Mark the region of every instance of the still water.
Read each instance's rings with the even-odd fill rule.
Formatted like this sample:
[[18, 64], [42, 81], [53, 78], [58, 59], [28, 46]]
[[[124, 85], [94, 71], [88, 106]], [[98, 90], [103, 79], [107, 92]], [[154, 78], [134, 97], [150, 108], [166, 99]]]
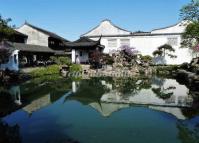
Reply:
[[199, 119], [198, 98], [184, 85], [178, 82], [174, 79], [164, 78], [154, 76], [149, 78], [136, 78], [132, 79], [112, 78], [98, 78], [79, 80], [72, 80], [57, 78], [57, 77], [37, 79], [27, 82], [23, 84], [6, 87], [0, 87], [0, 143], [70, 143], [74, 142], [87, 143], [173, 143], [199, 143]]

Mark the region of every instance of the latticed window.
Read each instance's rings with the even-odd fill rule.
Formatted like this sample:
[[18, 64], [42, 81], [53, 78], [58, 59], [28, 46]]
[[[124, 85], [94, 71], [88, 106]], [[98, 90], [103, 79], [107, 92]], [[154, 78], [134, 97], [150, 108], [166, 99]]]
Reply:
[[117, 39], [108, 39], [108, 47], [112, 48], [117, 47]]
[[55, 42], [54, 41], [50, 41], [50, 44], [55, 44]]
[[120, 39], [120, 45], [123, 46], [123, 45], [130, 46], [130, 39]]
[[177, 46], [178, 44], [178, 38], [176, 37], [171, 37], [167, 38], [168, 42], [167, 43], [172, 46]]

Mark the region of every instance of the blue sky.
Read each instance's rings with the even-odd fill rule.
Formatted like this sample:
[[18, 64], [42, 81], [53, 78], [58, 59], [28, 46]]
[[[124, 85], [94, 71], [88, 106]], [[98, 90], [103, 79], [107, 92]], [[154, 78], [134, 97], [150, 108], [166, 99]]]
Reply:
[[140, 30], [145, 31], [150, 31], [155, 28], [159, 28], [177, 23], [180, 20], [179, 15], [179, 9], [185, 4], [189, 3], [191, 0], [0, 0], [0, 14], [4, 17], [9, 17], [13, 19], [13, 23], [18, 27], [23, 24], [25, 20], [32, 24], [56, 33], [70, 40], [74, 40], [78, 39], [80, 35], [88, 31], [92, 28], [98, 25], [101, 21], [105, 19], [109, 19], [115, 24], [125, 29], [132, 31], [136, 31]]

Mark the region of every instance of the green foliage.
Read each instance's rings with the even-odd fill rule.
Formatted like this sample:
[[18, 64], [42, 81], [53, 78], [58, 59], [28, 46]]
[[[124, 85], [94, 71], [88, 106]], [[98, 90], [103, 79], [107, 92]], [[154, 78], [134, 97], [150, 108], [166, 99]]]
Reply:
[[5, 19], [0, 15], [0, 41], [5, 40], [11, 39], [13, 34], [14, 34], [14, 30], [13, 29], [12, 30], [13, 26], [10, 26], [9, 23], [13, 20], [9, 19], [11, 18]]
[[[4, 40], [6, 40], [11, 39], [14, 32], [15, 31], [11, 28], [13, 27], [8, 25], [11, 20], [10, 18], [6, 19], [4, 19], [0, 14], [0, 42]], [[1, 44], [0, 47], [0, 64], [5, 63], [8, 61], [9, 53], [10, 55], [9, 50], [2, 48], [1, 49]]]
[[190, 48], [194, 54], [194, 52], [198, 52], [198, 50], [195, 50], [195, 47], [198, 46], [199, 42], [199, 1], [195, 0], [192, 0], [192, 1], [183, 7], [182, 8], [180, 11], [180, 15], [183, 20], [188, 20], [193, 22], [188, 24], [190, 25], [187, 26], [185, 31], [183, 35], [182, 36], [182, 44], [181, 42], [182, 48]]
[[108, 65], [112, 65], [114, 62], [114, 61], [113, 57], [108, 54], [103, 54], [102, 57], [103, 62]]
[[158, 50], [164, 51], [165, 50], [172, 51], [170, 52], [175, 52], [175, 50], [171, 45], [165, 44], [166, 45], [161, 45], [163, 46], [158, 47]]
[[199, 124], [197, 122], [195, 123], [190, 127], [190, 125], [186, 123], [182, 122], [184, 123], [179, 123], [178, 122], [177, 127], [179, 131], [178, 134], [178, 138], [180, 139], [182, 143], [198, 143], [199, 141]]
[[170, 87], [167, 89], [162, 90], [161, 88], [152, 88], [152, 90], [159, 98], [166, 99], [170, 98], [173, 94], [173, 92], [165, 93], [166, 92], [170, 90], [175, 89], [175, 87]]
[[49, 58], [55, 63], [59, 65], [66, 65], [70, 66], [72, 63], [70, 58], [66, 57], [57, 57], [53, 56]]
[[173, 52], [175, 52], [175, 50], [171, 45], [165, 44], [159, 47], [158, 48], [158, 49], [153, 52], [153, 55], [156, 56], [161, 56], [165, 57], [166, 55], [170, 57], [170, 58], [174, 58], [178, 57], [170, 53]]
[[32, 71], [30, 74], [32, 77], [41, 77], [46, 75], [50, 75], [59, 74], [59, 69], [60, 69], [58, 65], [53, 65], [49, 66], [44, 68], [45, 67], [43, 67]]
[[184, 6], [182, 8], [180, 11], [180, 15], [183, 20], [198, 21], [199, 21], [199, 1], [197, 0], [192, 0], [191, 2]]
[[157, 50], [156, 49], [153, 53], [153, 56], [157, 56], [155, 55], [162, 56], [163, 55], [163, 51]]
[[189, 63], [184, 63], [180, 65], [180, 69], [188, 70], [189, 68]]
[[192, 22], [194, 23], [189, 24], [186, 29], [182, 36], [182, 47], [189, 48], [193, 50], [194, 52], [194, 48], [199, 44], [199, 22]]
[[0, 64], [1, 64], [5, 63], [9, 61], [9, 57], [10, 53], [8, 49], [1, 49], [0, 47]]
[[179, 67], [178, 65], [170, 65], [168, 66], [156, 66], [156, 71], [161, 73], [164, 72], [170, 72], [175, 71], [180, 68]]
[[140, 75], [144, 75], [145, 74], [145, 70], [143, 69], [139, 69], [139, 71]]
[[81, 72], [83, 70], [80, 64], [72, 64], [70, 67], [69, 71], [72, 72]]
[[140, 59], [141, 57], [141, 61], [147, 62], [151, 63], [149, 62], [152, 62], [152, 57], [150, 55], [142, 56], [141, 54]]

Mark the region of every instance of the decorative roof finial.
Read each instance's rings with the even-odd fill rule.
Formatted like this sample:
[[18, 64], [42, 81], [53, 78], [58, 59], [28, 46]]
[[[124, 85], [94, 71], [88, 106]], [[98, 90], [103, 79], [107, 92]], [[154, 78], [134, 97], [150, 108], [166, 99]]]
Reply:
[[27, 20], [25, 20], [25, 24], [28, 24]]

